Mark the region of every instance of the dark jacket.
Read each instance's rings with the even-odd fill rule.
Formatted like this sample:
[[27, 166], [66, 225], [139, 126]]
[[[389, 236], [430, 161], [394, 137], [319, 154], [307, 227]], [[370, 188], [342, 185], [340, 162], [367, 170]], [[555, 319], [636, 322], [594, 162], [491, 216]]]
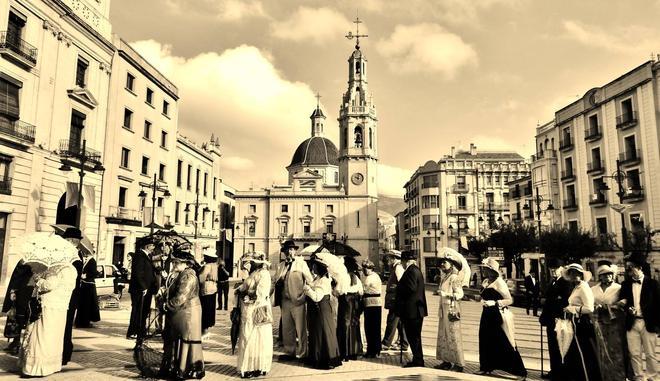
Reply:
[[545, 295], [545, 302], [539, 320], [542, 326], [554, 327], [556, 318], [562, 317], [564, 308], [568, 305], [568, 299], [572, 291], [570, 284], [567, 280], [561, 277], [553, 280], [547, 287]]
[[152, 262], [147, 253], [142, 250], [140, 250], [134, 254], [132, 258], [131, 271], [131, 277], [129, 285], [129, 292], [142, 292], [146, 290], [156, 291], [156, 278], [154, 272], [154, 267]]
[[[660, 333], [660, 307], [660, 289], [657, 281], [648, 276], [644, 276], [640, 296], [640, 304], [641, 310], [647, 331], [656, 333]], [[634, 302], [632, 290], [632, 281], [627, 279], [622, 284], [620, 294], [620, 300], [626, 300], [626, 311], [629, 311], [629, 308], [634, 306]], [[626, 329], [630, 330], [634, 323], [634, 318], [631, 314], [627, 314], [626, 325]]]
[[428, 315], [425, 294], [425, 285], [424, 278], [418, 266], [413, 264], [407, 268], [399, 281], [396, 290], [396, 297], [397, 315], [404, 319], [415, 319], [422, 318]]
[[539, 280], [535, 278], [535, 282], [533, 284], [532, 279], [531, 275], [527, 275], [524, 280], [525, 288], [526, 293], [534, 295], [538, 295], [540, 291]]

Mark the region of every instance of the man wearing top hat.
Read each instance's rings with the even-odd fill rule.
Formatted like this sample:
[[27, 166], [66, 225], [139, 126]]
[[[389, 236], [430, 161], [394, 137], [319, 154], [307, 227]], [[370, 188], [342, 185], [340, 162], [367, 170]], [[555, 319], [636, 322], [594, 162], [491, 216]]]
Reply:
[[382, 349], [386, 351], [393, 348], [393, 342], [397, 329], [399, 337], [399, 349], [403, 351], [408, 351], [408, 342], [406, 338], [405, 331], [399, 322], [399, 317], [397, 316], [396, 303], [396, 289], [399, 282], [404, 273], [404, 269], [401, 263], [401, 252], [397, 250], [392, 250], [389, 255], [390, 269], [391, 267], [390, 275], [386, 286], [385, 307], [388, 311], [386, 323], [386, 327], [382, 342]]
[[[281, 263], [276, 275], [276, 285], [278, 281], [282, 285], [281, 289], [281, 298], [276, 294], [275, 299], [281, 301], [281, 325], [283, 349], [284, 353], [283, 360], [291, 358], [301, 359], [305, 357], [307, 350], [306, 309], [306, 301], [303, 289], [305, 283], [305, 279], [302, 272], [298, 271], [292, 271], [292, 266], [298, 255], [297, 251], [298, 247], [292, 239], [284, 242], [281, 250], [285, 253], [286, 257], [285, 261]], [[276, 288], [276, 293], [280, 291]]]
[[127, 338], [136, 338], [141, 337], [145, 334], [146, 324], [153, 296], [158, 286], [153, 262], [151, 256], [155, 249], [155, 243], [151, 237], [147, 236], [138, 240], [137, 245], [139, 248], [133, 256], [131, 266], [131, 277], [129, 285], [129, 293], [131, 297], [131, 314], [127, 334]]
[[[626, 311], [626, 320], [627, 340], [631, 363], [634, 375], [636, 381], [647, 380], [658, 380], [660, 376], [658, 365], [657, 356], [655, 352], [657, 337], [660, 333], [660, 290], [657, 282], [642, 270], [647, 265], [645, 260], [640, 253], [634, 253], [625, 258], [625, 267], [628, 277], [621, 285], [619, 306]], [[642, 357], [643, 351], [646, 358], [646, 376], [644, 376]]]
[[[80, 284], [83, 267], [82, 259], [74, 261], [72, 264], [75, 268], [77, 272], [77, 277], [75, 286], [70, 297], [64, 333], [62, 357], [62, 365], [67, 365], [71, 359], [73, 351], [73, 347], [72, 334], [74, 319], [78, 307], [80, 288]], [[82, 233], [79, 228], [70, 227], [60, 234], [62, 238], [66, 239], [78, 249], [82, 238], [83, 238]], [[81, 259], [82, 257], [80, 251], [77, 253]]]
[[403, 251], [401, 255], [403, 265], [405, 270], [397, 286], [396, 293], [396, 299], [397, 313], [402, 321], [413, 356], [412, 361], [406, 364], [405, 367], [423, 367], [424, 363], [421, 338], [421, 334], [424, 317], [428, 315], [425, 294], [425, 282], [421, 271], [416, 263], [416, 254], [412, 251]]
[[562, 275], [562, 261], [558, 258], [548, 258], [547, 264], [550, 274], [550, 279], [545, 292], [545, 302], [539, 320], [541, 325], [546, 327], [548, 345], [548, 349], [550, 360], [550, 367], [551, 371], [543, 375], [544, 378], [555, 380], [562, 380], [567, 379], [563, 374], [562, 360], [555, 330], [555, 319], [562, 317], [564, 308], [568, 305], [568, 299], [572, 291], [569, 283]]

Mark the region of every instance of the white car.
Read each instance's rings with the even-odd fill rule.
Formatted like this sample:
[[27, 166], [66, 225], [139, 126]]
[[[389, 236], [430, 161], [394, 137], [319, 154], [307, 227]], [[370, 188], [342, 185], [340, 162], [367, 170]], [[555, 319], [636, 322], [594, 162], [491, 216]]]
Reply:
[[98, 276], [95, 280], [96, 287], [98, 296], [114, 295], [114, 285], [115, 275], [118, 270], [115, 265], [109, 264], [105, 264], [101, 265], [97, 265]]

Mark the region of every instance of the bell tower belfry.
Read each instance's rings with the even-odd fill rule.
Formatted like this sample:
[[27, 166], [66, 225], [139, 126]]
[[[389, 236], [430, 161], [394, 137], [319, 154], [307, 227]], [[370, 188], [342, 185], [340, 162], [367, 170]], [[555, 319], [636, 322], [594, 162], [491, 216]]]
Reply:
[[363, 195], [377, 198], [378, 194], [377, 183], [377, 121], [376, 108], [373, 102], [373, 98], [368, 87], [368, 73], [367, 60], [360, 48], [360, 38], [367, 38], [367, 34], [360, 34], [359, 26], [362, 22], [359, 18], [355, 18], [356, 33], [349, 32], [346, 37], [350, 40], [356, 39], [355, 48], [348, 60], [348, 89], [343, 95], [339, 115], [340, 141], [339, 154], [340, 182], [348, 195]]

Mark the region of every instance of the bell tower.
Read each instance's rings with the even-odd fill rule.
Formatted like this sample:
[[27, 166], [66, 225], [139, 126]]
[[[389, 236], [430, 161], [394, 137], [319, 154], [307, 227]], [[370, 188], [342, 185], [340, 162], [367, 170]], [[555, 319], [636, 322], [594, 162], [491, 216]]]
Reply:
[[377, 182], [377, 121], [376, 108], [371, 94], [368, 87], [368, 69], [367, 60], [360, 48], [360, 38], [367, 38], [367, 34], [360, 34], [359, 27], [361, 20], [356, 17], [356, 33], [349, 32], [346, 37], [350, 40], [356, 39], [355, 48], [348, 60], [348, 89], [343, 95], [339, 115], [340, 141], [339, 154], [340, 182], [349, 196], [367, 196], [377, 200], [378, 195]]

